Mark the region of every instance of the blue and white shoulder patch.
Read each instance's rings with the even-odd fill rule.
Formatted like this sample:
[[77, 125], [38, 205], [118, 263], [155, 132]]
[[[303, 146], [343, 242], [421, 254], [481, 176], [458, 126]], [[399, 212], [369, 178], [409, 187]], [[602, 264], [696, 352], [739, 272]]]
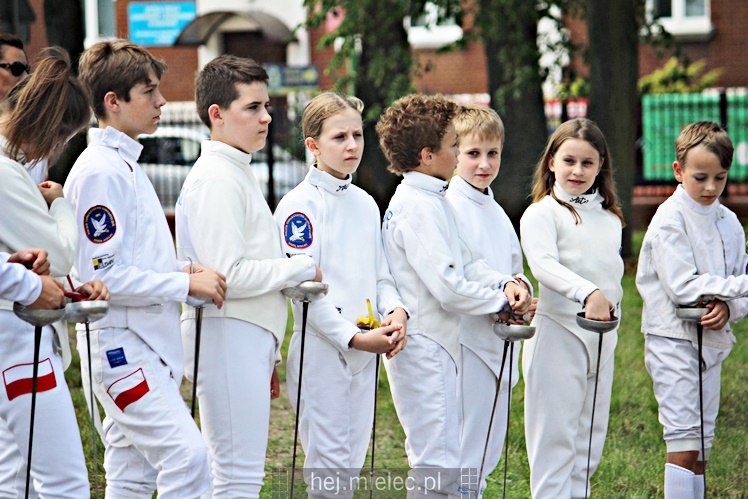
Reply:
[[116, 222], [111, 210], [102, 205], [96, 205], [88, 210], [85, 215], [83, 222], [85, 234], [91, 242], [98, 244], [106, 242], [114, 236], [116, 231]]
[[313, 227], [308, 217], [303, 213], [299, 212], [295, 212], [286, 219], [284, 226], [284, 236], [286, 244], [291, 247], [298, 249], [308, 248], [313, 243]]

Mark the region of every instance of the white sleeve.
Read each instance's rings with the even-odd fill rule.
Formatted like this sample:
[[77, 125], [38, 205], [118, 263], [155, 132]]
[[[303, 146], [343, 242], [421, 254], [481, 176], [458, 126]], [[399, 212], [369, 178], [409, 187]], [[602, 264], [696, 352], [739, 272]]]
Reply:
[[485, 315], [497, 312], [503, 308], [507, 302], [503, 292], [488, 287], [480, 282], [469, 280], [457, 267], [462, 267], [451, 253], [449, 242], [445, 238], [446, 231], [445, 222], [437, 217], [424, 214], [412, 222], [408, 217], [404, 217], [395, 225], [393, 237], [396, 244], [404, 249], [405, 258], [429, 291], [446, 311], [478, 315]]
[[[283, 253], [294, 257], [298, 255], [305, 255], [313, 259], [315, 264], [320, 265], [320, 249], [322, 245], [322, 240], [325, 236], [323, 225], [317, 215], [319, 210], [315, 203], [305, 199], [301, 199], [297, 192], [293, 192], [286, 196], [276, 209], [274, 217], [283, 236], [281, 245]], [[351, 339], [360, 331], [356, 325], [342, 317], [335, 306], [325, 297], [309, 305], [307, 321], [318, 333], [327, 338], [342, 349], [348, 349]], [[294, 319], [300, 321], [300, 316]]]
[[[113, 236], [106, 241], [97, 243], [88, 238], [82, 230], [79, 239], [80, 245], [76, 261], [76, 268], [79, 279], [85, 282], [95, 279], [101, 279], [109, 288], [112, 304], [135, 307], [173, 301], [185, 302], [189, 289], [189, 275], [181, 271], [165, 272], [158, 272], [131, 265], [133, 254], [138, 248], [133, 248], [133, 241], [137, 228], [128, 226], [128, 214], [136, 212], [137, 206], [131, 181], [108, 170], [97, 170], [75, 178], [73, 185], [66, 185], [71, 199], [76, 205], [76, 218], [84, 227], [86, 215], [92, 207], [105, 207], [110, 211], [114, 221], [107, 219], [108, 223], [116, 224]], [[106, 255], [112, 264], [96, 270], [92, 262], [102, 255]]]
[[7, 263], [8, 254], [4, 253], [0, 253], [0, 299], [17, 302], [23, 305], [29, 305], [38, 299], [41, 294], [42, 288], [42, 283], [40, 277], [32, 272], [26, 269], [23, 265], [14, 263]]
[[51, 274], [55, 276], [66, 276], [70, 271], [76, 251], [78, 233], [72, 209], [67, 200], [60, 198], [54, 200], [49, 209], [39, 189], [32, 182], [25, 171], [3, 164], [3, 178], [0, 184], [0, 221], [0, 237], [5, 245], [14, 252], [29, 248], [41, 248], [47, 251]]
[[534, 276], [538, 282], [570, 300], [579, 301], [580, 296], [587, 296], [599, 287], [597, 285], [580, 276], [561, 263], [557, 242], [557, 227], [552, 213], [543, 212], [538, 205], [534, 204], [529, 207], [522, 216], [520, 225], [521, 239], [521, 246]]
[[221, 178], [209, 178], [193, 186], [189, 191], [189, 201], [185, 203], [187, 219], [194, 249], [201, 264], [225, 274], [228, 287], [227, 298], [250, 298], [277, 291], [300, 282], [299, 276], [314, 265], [310, 258], [294, 258], [252, 259], [247, 257], [247, 250], [251, 245], [252, 237], [267, 237], [244, 232], [244, 219], [248, 204], [251, 200], [245, 198], [242, 188], [229, 180]]
[[702, 296], [711, 297], [726, 301], [748, 296], [748, 275], [730, 276], [724, 277], [708, 274], [699, 274], [692, 253], [691, 246], [686, 233], [681, 227], [673, 225], [667, 225], [659, 228], [659, 232], [650, 240], [652, 263], [655, 269], [662, 287], [672, 301], [677, 304], [686, 306], [696, 304]]

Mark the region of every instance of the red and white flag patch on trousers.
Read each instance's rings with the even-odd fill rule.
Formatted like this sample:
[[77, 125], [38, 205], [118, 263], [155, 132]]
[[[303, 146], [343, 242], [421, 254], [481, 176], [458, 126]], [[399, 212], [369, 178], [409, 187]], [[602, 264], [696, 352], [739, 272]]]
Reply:
[[149, 387], [141, 367], [139, 369], [128, 375], [114, 382], [107, 390], [107, 392], [114, 402], [120, 409], [123, 413], [127, 406], [139, 400], [149, 392]]
[[[8, 400], [12, 400], [19, 396], [32, 393], [33, 373], [33, 363], [27, 363], [25, 364], [19, 364], [8, 368], [3, 371], [3, 378]], [[50, 358], [39, 361], [38, 367], [37, 388], [37, 393], [54, 389], [57, 385], [54, 370]]]

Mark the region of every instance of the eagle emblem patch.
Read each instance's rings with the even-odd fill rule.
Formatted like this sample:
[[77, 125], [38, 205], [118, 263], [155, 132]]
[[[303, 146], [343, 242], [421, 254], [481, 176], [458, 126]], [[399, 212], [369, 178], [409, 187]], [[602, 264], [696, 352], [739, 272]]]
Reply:
[[83, 220], [84, 230], [87, 237], [91, 242], [98, 244], [104, 243], [113, 237], [116, 231], [116, 221], [111, 211], [106, 207], [102, 205], [98, 205], [89, 209], [86, 213]]
[[295, 212], [286, 219], [284, 226], [284, 236], [286, 244], [292, 248], [301, 249], [307, 248], [312, 245], [313, 238], [311, 222], [305, 214], [299, 212]]

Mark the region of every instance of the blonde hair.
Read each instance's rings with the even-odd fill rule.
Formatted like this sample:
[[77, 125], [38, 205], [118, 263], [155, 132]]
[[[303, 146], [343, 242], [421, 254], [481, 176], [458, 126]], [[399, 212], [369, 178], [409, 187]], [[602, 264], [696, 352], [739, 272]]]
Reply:
[[363, 101], [358, 98], [353, 96], [349, 96], [332, 91], [328, 91], [320, 94], [313, 98], [307, 105], [304, 110], [302, 118], [302, 133], [305, 138], [310, 137], [317, 140], [321, 135], [324, 122], [335, 114], [347, 109], [352, 109], [362, 114], [364, 107]]
[[123, 39], [113, 39], [99, 42], [93, 45], [82, 53], [79, 63], [79, 77], [90, 93], [91, 103], [95, 116], [99, 119], [106, 119], [105, 113], [104, 96], [111, 91], [126, 102], [130, 102], [130, 92], [133, 87], [140, 83], [150, 84], [150, 70], [160, 80], [167, 67], [165, 62], [157, 58], [140, 45]]
[[548, 140], [546, 147], [536, 167], [534, 175], [534, 183], [531, 194], [533, 202], [537, 202], [549, 195], [569, 210], [577, 223], [581, 223], [581, 219], [573, 206], [557, 198], [554, 192], [555, 176], [549, 166], [554, 156], [562, 144], [569, 139], [580, 139], [586, 141], [600, 154], [601, 168], [592, 185], [592, 190], [598, 190], [603, 198], [602, 206], [613, 213], [620, 219], [622, 224], [625, 223], [622, 211], [619, 206], [614, 181], [612, 160], [609, 156], [607, 143], [602, 132], [594, 121], [587, 119], [579, 118], [562, 123], [554, 132]]
[[461, 106], [458, 110], [454, 120], [457, 136], [458, 146], [462, 138], [471, 135], [476, 135], [480, 140], [499, 142], [503, 144], [505, 133], [503, 122], [496, 111], [488, 107], [472, 104]]
[[5, 129], [4, 134], [8, 142], [7, 151], [9, 158], [18, 159], [22, 146], [27, 147], [24, 153], [34, 155], [29, 159], [49, 158], [61, 148], [71, 136], [89, 123], [91, 112], [88, 103], [88, 94], [83, 86], [72, 73], [70, 59], [66, 51], [60, 47], [50, 47], [44, 50], [43, 57], [32, 74], [12, 88], [2, 106]]
[[701, 145], [709, 152], [718, 158], [723, 169], [730, 170], [733, 160], [734, 148], [731, 140], [729, 136], [723, 128], [715, 122], [707, 121], [701, 121], [690, 124], [683, 129], [675, 141], [675, 147], [677, 160], [684, 170], [686, 167], [686, 156], [688, 151], [697, 146]]

